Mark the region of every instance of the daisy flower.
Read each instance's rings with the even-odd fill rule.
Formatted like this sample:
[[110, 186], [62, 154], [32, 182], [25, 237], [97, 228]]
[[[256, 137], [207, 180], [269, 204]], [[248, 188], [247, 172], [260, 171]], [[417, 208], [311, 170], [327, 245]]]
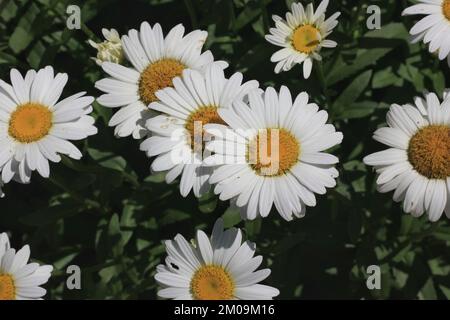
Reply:
[[106, 40], [100, 43], [96, 43], [92, 40], [88, 40], [88, 42], [93, 48], [97, 49], [97, 56], [91, 58], [101, 67], [102, 63], [107, 61], [119, 64], [123, 62], [123, 51], [120, 37], [118, 32], [114, 29], [110, 30], [103, 28], [102, 33]]
[[49, 281], [53, 267], [49, 265], [45, 265], [41, 266], [37, 263], [28, 263], [30, 256], [30, 247], [26, 245], [21, 249], [16, 252], [15, 249], [10, 248], [9, 238], [5, 233], [0, 233], [0, 300], [40, 300], [46, 294], [46, 290], [39, 287]]
[[[140, 31], [133, 29], [126, 35], [122, 37], [122, 44], [126, 59], [131, 63], [133, 67], [126, 67], [116, 63], [104, 62], [101, 67], [111, 77], [97, 81], [95, 87], [106, 93], [98, 98], [97, 102], [106, 107], [114, 108], [121, 107], [110, 120], [109, 125], [115, 128], [115, 134], [120, 137], [125, 137], [131, 135], [136, 139], [144, 137], [147, 132], [144, 126], [146, 120], [154, 115], [147, 109], [150, 103], [157, 101], [156, 92], [161, 89], [173, 86], [172, 81], [175, 77], [180, 76], [185, 69], [192, 69], [201, 70], [214, 61], [212, 53], [208, 51], [201, 53], [202, 48], [207, 36], [207, 31], [196, 30], [184, 36], [184, 27], [180, 24], [175, 26], [164, 38], [160, 24], [155, 24], [152, 28], [147, 22], [143, 22], [140, 27]], [[226, 63], [217, 61], [222, 67], [226, 67]]]
[[255, 90], [249, 94], [249, 106], [239, 101], [234, 103], [231, 109], [219, 109], [219, 115], [231, 129], [221, 125], [207, 125], [204, 130], [213, 136], [213, 140], [207, 143], [206, 148], [215, 153], [204, 160], [205, 165], [220, 165], [211, 176], [210, 183], [217, 184], [214, 190], [221, 200], [231, 199], [239, 207], [243, 218], [253, 220], [259, 215], [264, 218], [269, 214], [273, 205], [285, 220], [290, 221], [294, 216], [301, 217], [305, 215], [305, 206], [316, 206], [315, 193], [325, 194], [327, 189], [335, 186], [338, 173], [334, 166], [339, 160], [333, 155], [323, 152], [342, 142], [343, 135], [335, 130], [334, 126], [326, 123], [328, 116], [326, 111], [320, 111], [317, 105], [308, 101], [310, 96], [305, 92], [300, 93], [293, 103], [289, 88], [282, 86], [279, 93], [269, 86], [264, 93]]
[[175, 239], [165, 241], [166, 250], [168, 254], [165, 265], [158, 265], [155, 280], [164, 288], [158, 291], [158, 295], [163, 298], [183, 300], [269, 300], [279, 295], [279, 290], [269, 286], [258, 284], [270, 275], [270, 269], [255, 270], [259, 267], [263, 260], [262, 256], [254, 256], [256, 245], [249, 241], [242, 243], [242, 233], [240, 229], [232, 228], [224, 231], [222, 218], [215, 223], [210, 239], [201, 229], [197, 231], [195, 246], [187, 241], [182, 235], [178, 234]]
[[201, 166], [204, 154], [203, 141], [208, 138], [203, 136], [202, 126], [212, 123], [224, 123], [218, 114], [219, 110], [229, 108], [233, 101], [242, 101], [249, 92], [258, 88], [258, 82], [254, 80], [242, 83], [243, 77], [241, 73], [236, 73], [226, 80], [222, 67], [211, 65], [203, 74], [194, 70], [184, 70], [182, 76], [173, 80], [174, 87], [159, 91], [155, 94], [160, 101], [151, 103], [149, 108], [164, 113], [147, 121], [147, 128], [153, 135], [141, 144], [141, 150], [145, 151], [149, 157], [158, 156], [152, 163], [151, 169], [156, 172], [167, 171], [166, 180], [169, 184], [181, 174], [180, 189], [181, 195], [186, 197], [192, 188], [197, 198], [210, 188], [208, 181], [213, 168]]
[[444, 211], [450, 219], [450, 96], [450, 89], [444, 93], [444, 102], [440, 103], [439, 99], [435, 93], [429, 93], [425, 95], [425, 99], [419, 97], [415, 98], [415, 105], [392, 105], [387, 115], [387, 127], [380, 128], [374, 134], [374, 139], [390, 147], [390, 148], [370, 155], [364, 158], [366, 165], [374, 166], [378, 174], [377, 183], [379, 191], [384, 193], [395, 190], [393, 198], [398, 202], [403, 201], [403, 207], [404, 211], [418, 217], [427, 212], [430, 221], [438, 221]]
[[440, 60], [447, 58], [449, 67], [450, 65], [450, 0], [419, 0], [419, 3], [405, 9], [402, 14], [405, 15], [424, 15], [426, 16], [416, 23], [410, 31], [410, 34], [413, 36], [412, 40], [413, 44], [422, 40], [425, 44], [429, 44], [429, 51], [432, 53], [437, 53]]
[[3, 198], [4, 196], [4, 192], [2, 190], [3, 184], [4, 186], [3, 180], [2, 182], [0, 177], [0, 198]]
[[0, 160], [1, 180], [7, 184], [12, 178], [26, 184], [30, 181], [32, 171], [37, 170], [42, 177], [49, 178], [49, 161], [57, 162], [61, 161], [60, 154], [64, 154], [74, 159], [79, 159], [83, 156], [78, 149], [68, 140], [80, 140], [97, 133], [97, 129], [93, 126], [95, 119], [89, 115], [92, 111], [91, 104], [95, 98], [88, 96], [84, 96], [85, 92], [78, 93], [58, 102], [62, 92], [68, 80], [67, 74], [61, 73], [54, 75], [54, 70], [50, 65], [36, 72], [32, 70], [28, 71], [24, 78], [16, 69], [12, 69], [10, 73], [11, 85], [0, 79]]
[[337, 19], [340, 15], [340, 12], [336, 12], [332, 16], [325, 20], [325, 14], [329, 1], [323, 0], [315, 12], [312, 3], [305, 7], [300, 3], [292, 3], [291, 12], [286, 12], [286, 20], [276, 15], [272, 16], [277, 28], [270, 28], [270, 34], [265, 37], [267, 41], [275, 45], [284, 48], [272, 54], [271, 61], [276, 63], [275, 69], [275, 73], [279, 73], [282, 71], [288, 71], [296, 64], [303, 64], [303, 75], [305, 79], [309, 78], [312, 70], [313, 60], [322, 61], [320, 53], [321, 48], [333, 48], [337, 46], [337, 42], [327, 39], [338, 23]]

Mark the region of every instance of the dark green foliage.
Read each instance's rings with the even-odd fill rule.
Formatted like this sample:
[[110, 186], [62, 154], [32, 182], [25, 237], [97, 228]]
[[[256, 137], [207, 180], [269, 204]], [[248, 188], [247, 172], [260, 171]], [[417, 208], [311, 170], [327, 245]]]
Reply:
[[[0, 200], [0, 231], [11, 231], [15, 248], [29, 242], [33, 258], [55, 265], [56, 271], [47, 287], [50, 299], [105, 299], [156, 298], [156, 285], [153, 277], [156, 265], [164, 261], [165, 253], [162, 241], [181, 233], [190, 239], [198, 228], [210, 231], [215, 220], [223, 215], [227, 226], [236, 225], [243, 228], [247, 237], [257, 242], [258, 252], [273, 272], [266, 282], [279, 288], [283, 299], [314, 298], [376, 299], [395, 298], [445, 299], [450, 297], [450, 226], [446, 218], [432, 225], [425, 217], [415, 219], [403, 213], [401, 206], [392, 201], [392, 194], [376, 193], [374, 173], [360, 161], [366, 155], [383, 147], [371, 139], [373, 131], [384, 124], [386, 111], [391, 103], [406, 104], [425, 90], [437, 92], [440, 96], [449, 79], [448, 66], [429, 53], [424, 44], [410, 45], [408, 31], [415, 19], [401, 17], [401, 12], [409, 3], [397, 0], [358, 0], [331, 1], [328, 12], [342, 11], [339, 26], [330, 38], [339, 42], [337, 49], [323, 49], [324, 64], [315, 64], [310, 80], [301, 79], [302, 69], [299, 65], [289, 72], [275, 75], [269, 58], [276, 48], [265, 41], [264, 35], [272, 25], [271, 14], [284, 15], [292, 1], [270, 0], [202, 0], [78, 1], [82, 9], [82, 30], [69, 31], [65, 26], [66, 6], [77, 1], [33, 0], [1, 0], [0, 5], [0, 78], [9, 81], [9, 69], [15, 67], [21, 71], [51, 65], [58, 71], [69, 73], [69, 83], [64, 92], [65, 96], [82, 90], [98, 97], [94, 84], [104, 74], [89, 57], [96, 53], [87, 43], [88, 38], [99, 41], [101, 27], [116, 28], [121, 34], [145, 21], [161, 23], [165, 32], [178, 23], [183, 23], [188, 31], [200, 27], [210, 32], [206, 47], [214, 52], [214, 58], [229, 61], [228, 75], [235, 71], [242, 71], [247, 79], [258, 79], [262, 87], [287, 85], [294, 95], [306, 90], [318, 104], [329, 112], [331, 121], [344, 135], [344, 143], [332, 152], [340, 158], [338, 187], [318, 198], [318, 206], [308, 209], [305, 218], [287, 223], [274, 211], [267, 219], [242, 223], [238, 213], [211, 193], [198, 200], [191, 195], [184, 199], [179, 194], [177, 184], [167, 186], [162, 175], [150, 175], [150, 161], [139, 149], [139, 142], [129, 138], [116, 139], [107, 124], [112, 110], [94, 104], [99, 133], [78, 145], [85, 156], [80, 162], [64, 158], [62, 162], [51, 166], [51, 179], [42, 179], [35, 173], [30, 185], [8, 184], [5, 188], [7, 198]], [[67, 291], [65, 269], [70, 264], [80, 265], [83, 273], [82, 290]], [[366, 7], [377, 3], [382, 9], [382, 30], [368, 31], [366, 25]], [[379, 264], [382, 271], [382, 289], [370, 291], [366, 286], [366, 267]]]

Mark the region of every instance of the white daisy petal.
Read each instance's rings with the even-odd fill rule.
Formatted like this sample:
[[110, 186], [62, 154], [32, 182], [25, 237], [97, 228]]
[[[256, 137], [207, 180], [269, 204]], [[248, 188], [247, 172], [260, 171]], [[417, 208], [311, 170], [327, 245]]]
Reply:
[[251, 286], [245, 287], [240, 287], [236, 289], [236, 297], [243, 300], [270, 300], [279, 295], [279, 290], [268, 286], [256, 284]]
[[403, 11], [403, 15], [425, 15], [411, 28], [410, 33], [413, 37], [413, 43], [423, 40], [424, 42], [429, 44], [429, 51], [432, 53], [437, 52], [439, 60], [443, 60], [447, 57], [449, 57], [450, 49], [448, 34], [450, 18], [450, 13], [448, 7], [448, 3], [444, 0], [419, 0], [419, 3], [413, 5], [407, 8]]
[[210, 241], [206, 235], [203, 231], [199, 230], [197, 233], [197, 243], [203, 259], [204, 264], [210, 264], [212, 263], [213, 255], [213, 249], [212, 249]]
[[30, 248], [27, 244], [17, 252], [9, 246], [9, 240], [5, 232], [0, 235], [0, 275], [3, 275], [0, 279], [0, 294], [2, 299], [11, 300], [18, 300], [22, 299], [33, 300], [40, 299], [46, 294], [46, 290], [40, 287], [47, 282], [51, 275], [53, 268], [52, 266], [40, 266], [36, 263], [28, 263], [30, 256]]
[[164, 285], [167, 286], [178, 288], [188, 288], [189, 286], [189, 279], [179, 275], [171, 273], [157, 273], [155, 276], [155, 280]]
[[[189, 290], [188, 288], [182, 288], [171, 287], [163, 289], [162, 289], [158, 291], [158, 296], [162, 298], [170, 299], [174, 299], [178, 297], [182, 297], [185, 296], [190, 295]], [[187, 300], [185, 299], [180, 299], [183, 300]]]

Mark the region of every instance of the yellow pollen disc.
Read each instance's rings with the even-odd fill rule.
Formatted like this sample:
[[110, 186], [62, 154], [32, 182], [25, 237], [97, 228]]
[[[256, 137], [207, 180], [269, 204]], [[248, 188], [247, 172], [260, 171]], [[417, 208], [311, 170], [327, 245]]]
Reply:
[[445, 179], [450, 177], [450, 127], [443, 125], [430, 125], [419, 130], [410, 140], [408, 150], [408, 157], [410, 162], [417, 172], [430, 179]]
[[[250, 143], [247, 158], [252, 168], [257, 174], [267, 176], [277, 176], [282, 175], [293, 167], [298, 161], [300, 154], [300, 144], [296, 137], [288, 131], [284, 129], [267, 129], [265, 130], [260, 130], [257, 137]], [[278, 158], [276, 154], [272, 155], [272, 148], [274, 152], [278, 152]], [[276, 132], [278, 132], [278, 140], [276, 137]]]
[[46, 106], [36, 103], [27, 103], [17, 107], [17, 108], [11, 115], [9, 122], [9, 127], [8, 131], [10, 136], [22, 143], [29, 143], [37, 141], [48, 135], [49, 132], [52, 126], [52, 120], [53, 116], [51, 111]]
[[222, 266], [206, 265], [196, 271], [190, 283], [191, 294], [195, 300], [231, 300], [234, 296], [234, 291], [235, 287], [232, 279], [228, 272]]
[[202, 146], [202, 151], [204, 147], [204, 143], [200, 144], [203, 138], [204, 132], [203, 127], [207, 124], [226, 124], [222, 119], [217, 112], [218, 108], [214, 106], [204, 106], [194, 111], [196, 112], [191, 113], [186, 121], [185, 127], [188, 131], [190, 135], [191, 143], [191, 148], [194, 149], [194, 142], [198, 142], [197, 144]]
[[445, 0], [443, 3], [442, 8], [443, 6], [443, 13], [446, 18], [450, 21], [450, 0]]
[[318, 38], [319, 30], [311, 25], [304, 25], [299, 27], [295, 30], [293, 34], [292, 43], [295, 49], [300, 52], [307, 54], [311, 53], [318, 46], [319, 42], [319, 36]]
[[150, 64], [141, 74], [139, 82], [139, 92], [141, 101], [147, 105], [158, 100], [155, 94], [157, 91], [169, 87], [174, 87], [172, 82], [175, 77], [181, 76], [182, 72], [186, 67], [184, 64], [174, 59], [163, 59]]
[[11, 275], [7, 274], [0, 274], [0, 300], [15, 300], [16, 295], [15, 294], [15, 286], [14, 281]]

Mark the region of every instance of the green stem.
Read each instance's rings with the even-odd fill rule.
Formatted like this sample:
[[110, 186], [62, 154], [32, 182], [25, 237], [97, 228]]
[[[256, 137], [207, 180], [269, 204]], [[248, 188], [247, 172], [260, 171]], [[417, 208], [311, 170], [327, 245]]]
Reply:
[[186, 7], [189, 14], [191, 20], [192, 28], [194, 29], [198, 28], [198, 21], [194, 6], [191, 0], [184, 0], [184, 3]]
[[319, 82], [322, 88], [322, 90], [327, 102], [327, 107], [330, 108], [331, 106], [331, 102], [330, 98], [328, 94], [328, 88], [325, 77], [323, 67], [323, 61], [322, 63], [321, 61], [317, 63], [316, 72]]
[[424, 239], [426, 237], [430, 235], [435, 231], [438, 226], [438, 223], [434, 223], [427, 229], [422, 232], [415, 234], [411, 236], [406, 240], [400, 243], [396, 249], [390, 253], [380, 261], [380, 265], [386, 263], [395, 258], [398, 254], [409, 246]]
[[261, 9], [262, 17], [263, 21], [264, 33], [268, 33], [270, 26], [269, 19], [266, 7], [266, 4], [264, 0], [259, 0], [259, 2]]

